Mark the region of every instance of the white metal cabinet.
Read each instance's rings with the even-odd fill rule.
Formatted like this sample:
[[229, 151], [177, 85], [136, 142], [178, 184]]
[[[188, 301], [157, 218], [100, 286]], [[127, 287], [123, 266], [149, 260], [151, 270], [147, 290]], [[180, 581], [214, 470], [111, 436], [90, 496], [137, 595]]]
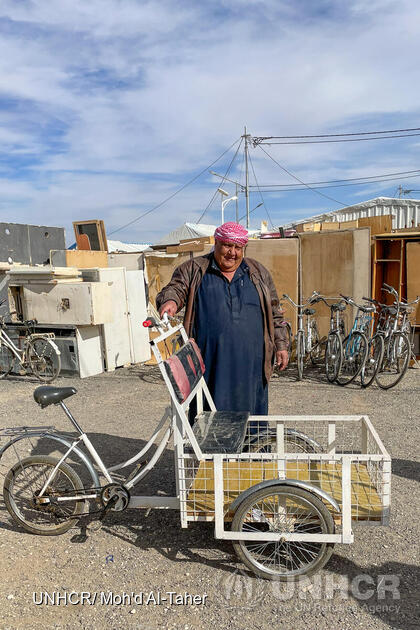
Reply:
[[76, 329], [76, 337], [78, 354], [79, 368], [79, 374], [81, 379], [103, 373], [103, 358], [100, 326], [81, 326]]
[[128, 308], [128, 317], [130, 332], [131, 362], [137, 363], [149, 360], [151, 355], [150, 351], [149, 336], [149, 329], [143, 326], [143, 322], [147, 317], [147, 311], [145, 290], [144, 277], [144, 272], [140, 270], [127, 270], [126, 275], [126, 284]]
[[23, 310], [25, 319], [35, 319], [40, 323], [59, 325], [63, 324], [86, 325], [97, 325], [112, 321], [111, 298], [110, 286], [105, 282], [78, 282], [74, 283], [28, 285], [23, 287]]
[[82, 269], [82, 275], [85, 280], [89, 280], [92, 284], [99, 283], [108, 283], [110, 290], [110, 309], [113, 315], [113, 322], [102, 325], [103, 346], [106, 369], [109, 371], [115, 370], [115, 368], [131, 362], [130, 337], [128, 318], [128, 312], [126, 292], [125, 268], [98, 268], [96, 269]]

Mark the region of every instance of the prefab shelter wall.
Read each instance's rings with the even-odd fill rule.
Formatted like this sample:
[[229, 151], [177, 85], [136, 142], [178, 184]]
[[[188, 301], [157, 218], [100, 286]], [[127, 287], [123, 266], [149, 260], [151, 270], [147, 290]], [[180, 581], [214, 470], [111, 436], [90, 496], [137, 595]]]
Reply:
[[299, 256], [299, 240], [294, 238], [289, 238], [285, 239], [272, 239], [250, 240], [247, 245], [245, 255], [256, 260], [264, 265], [271, 274], [279, 297], [283, 304], [285, 312], [285, 318], [291, 322], [293, 331], [295, 334], [297, 320], [296, 313], [292, 306], [286, 301], [281, 299], [284, 293], [288, 294], [296, 303], [298, 299], [298, 278]]
[[[353, 297], [356, 302], [360, 302], [363, 296], [370, 296], [370, 232], [368, 228], [333, 232], [304, 233], [300, 235], [301, 251], [301, 298], [304, 302], [311, 294], [315, 290], [324, 295], [338, 298], [340, 293]], [[327, 335], [329, 328], [330, 311], [323, 303], [315, 305], [316, 317], [321, 335]], [[352, 309], [348, 307], [344, 314], [347, 330], [351, 324], [354, 314]]]

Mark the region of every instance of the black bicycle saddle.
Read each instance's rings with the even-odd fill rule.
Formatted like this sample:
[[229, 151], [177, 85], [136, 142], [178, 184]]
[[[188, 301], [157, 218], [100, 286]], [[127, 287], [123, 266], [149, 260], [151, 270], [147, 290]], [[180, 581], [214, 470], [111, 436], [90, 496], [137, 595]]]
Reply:
[[57, 404], [63, 400], [77, 393], [77, 390], [73, 387], [61, 387], [45, 386], [41, 386], [36, 389], [35, 390], [33, 395], [36, 402], [43, 408], [47, 407], [49, 405], [53, 404]]

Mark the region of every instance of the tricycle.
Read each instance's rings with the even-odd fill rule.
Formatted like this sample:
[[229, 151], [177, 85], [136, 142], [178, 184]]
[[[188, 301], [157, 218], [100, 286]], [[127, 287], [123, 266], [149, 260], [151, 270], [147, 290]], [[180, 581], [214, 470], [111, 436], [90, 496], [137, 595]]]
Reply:
[[[204, 379], [205, 366], [195, 341], [188, 338], [184, 328], [165, 319], [144, 322], [157, 330], [157, 336], [149, 342], [170, 395], [170, 404], [144, 448], [125, 462], [108, 467], [64, 401], [77, 392], [73, 387], [39, 386], [34, 393], [35, 400], [43, 408], [53, 404], [61, 407], [77, 433], [76, 437], [58, 432], [52, 427], [20, 427], [5, 429], [1, 434], [9, 439], [0, 451], [0, 460], [6, 452], [18, 452], [17, 445], [23, 440], [47, 437], [63, 447], [64, 453], [58, 457], [36, 453], [17, 460], [4, 477], [4, 500], [12, 519], [28, 532], [43, 535], [62, 534], [75, 525], [93, 502], [103, 517], [111, 512], [135, 508], [178, 509], [182, 528], [196, 521], [213, 522], [215, 538], [231, 540], [238, 557], [258, 577], [284, 581], [315, 573], [326, 564], [336, 543], [353, 543], [355, 522], [383, 525], [389, 522], [391, 459], [369, 419], [366, 415], [287, 415], [253, 416], [245, 411], [236, 412], [217, 410]], [[172, 496], [134, 494], [133, 489], [140, 484], [157, 463], [172, 438], [177, 491]], [[182, 346], [165, 360], [158, 347], [175, 334], [179, 335]], [[77, 457], [84, 470], [83, 480], [68, 461]], [[190, 424], [188, 410], [194, 399], [197, 411], [194, 423]], [[123, 479], [118, 471], [132, 469]]]

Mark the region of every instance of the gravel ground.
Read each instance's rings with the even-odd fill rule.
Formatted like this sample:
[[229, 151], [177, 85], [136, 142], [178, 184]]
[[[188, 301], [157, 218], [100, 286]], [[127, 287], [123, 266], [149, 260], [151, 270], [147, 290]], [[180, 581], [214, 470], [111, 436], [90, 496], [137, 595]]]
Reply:
[[[418, 417], [420, 370], [410, 370], [403, 382], [393, 390], [385, 392], [375, 387], [363, 391], [356, 387], [342, 388], [328, 384], [314, 371], [301, 383], [297, 382], [292, 368], [270, 383], [270, 413], [315, 414], [368, 414], [393, 458], [392, 493], [392, 515], [390, 528], [356, 526], [354, 545], [336, 545], [332, 559], [311, 583], [281, 587], [249, 576], [234, 555], [230, 543], [214, 540], [211, 524], [195, 523], [186, 530], [180, 529], [178, 512], [154, 510], [147, 516], [143, 510], [114, 513], [108, 516], [100, 530], [94, 531], [78, 526], [61, 536], [48, 538], [23, 533], [11, 520], [2, 501], [0, 505], [0, 628], [33, 630], [85, 628], [103, 630], [122, 628], [130, 630], [181, 629], [270, 629], [275, 625], [280, 628], [306, 629], [395, 628], [406, 630], [420, 627], [419, 608], [420, 579], [419, 560], [419, 477], [420, 471]], [[57, 385], [75, 385], [79, 393], [69, 401], [69, 406], [94, 441], [107, 463], [113, 463], [134, 453], [142, 446], [159, 419], [168, 400], [166, 390], [153, 368], [133, 367], [85, 380], [58, 379]], [[1, 382], [0, 390], [0, 426], [53, 424], [62, 430], [71, 430], [65, 416], [55, 407], [42, 410], [33, 402], [32, 393], [37, 384], [31, 380], [18, 378]], [[173, 492], [172, 453], [169, 449], [139, 493]], [[90, 601], [56, 605], [36, 604], [44, 591], [70, 595], [74, 602], [83, 590], [90, 593]], [[203, 602], [176, 601], [157, 601], [159, 593], [164, 597], [168, 591], [202, 597]], [[399, 580], [398, 587], [383, 598], [375, 589], [384, 580]], [[132, 594], [144, 593], [143, 606], [133, 598]], [[125, 592], [131, 600], [118, 603], [118, 596]], [[360, 575], [365, 576], [359, 590], [355, 586]], [[116, 599], [106, 602], [109, 592]]]

